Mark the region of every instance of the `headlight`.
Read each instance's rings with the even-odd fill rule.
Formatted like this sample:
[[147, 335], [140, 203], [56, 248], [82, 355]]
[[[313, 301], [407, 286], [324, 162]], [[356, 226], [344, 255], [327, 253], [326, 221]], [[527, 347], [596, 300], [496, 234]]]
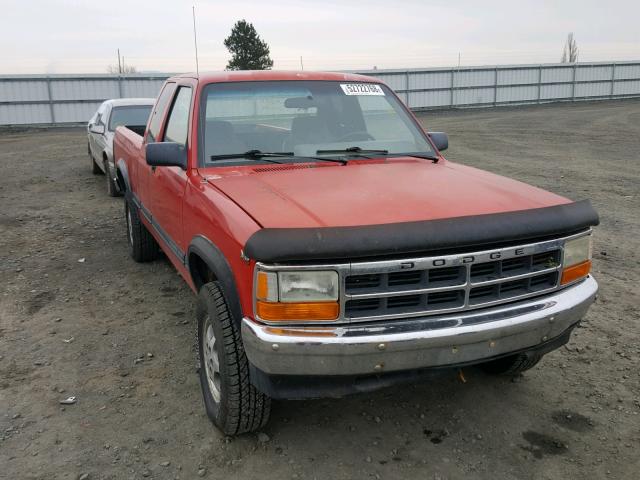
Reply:
[[591, 265], [592, 243], [592, 239], [591, 235], [587, 235], [565, 242], [564, 249], [563, 268], [561, 284], [567, 284], [584, 277], [590, 272]]
[[278, 272], [279, 297], [280, 301], [284, 302], [321, 301], [336, 301], [338, 298], [338, 276], [337, 272], [329, 271], [318, 271], [314, 272]]
[[333, 320], [337, 318], [339, 313], [339, 277], [336, 271], [288, 271], [276, 272], [258, 271], [256, 278], [256, 312], [261, 319], [272, 321], [309, 320]]

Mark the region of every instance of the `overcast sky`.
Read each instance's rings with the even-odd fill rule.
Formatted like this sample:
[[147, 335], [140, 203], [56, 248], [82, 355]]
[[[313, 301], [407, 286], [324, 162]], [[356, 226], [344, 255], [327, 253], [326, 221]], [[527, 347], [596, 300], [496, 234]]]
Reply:
[[201, 70], [223, 70], [229, 56], [222, 43], [235, 21], [243, 18], [252, 23], [270, 47], [275, 69], [299, 69], [301, 56], [306, 69], [347, 69], [420, 67], [457, 65], [460, 52], [462, 65], [559, 62], [567, 32], [574, 32], [580, 51], [579, 61], [622, 60], [640, 60], [640, 1], [636, 0], [483, 0], [344, 0], [271, 0], [261, 1], [229, 0], [111, 0], [66, 1], [60, 0], [0, 0], [0, 73], [102, 73], [111, 64], [117, 63], [116, 49], [120, 48], [127, 64], [135, 65], [139, 71], [181, 72], [195, 70], [191, 8], [195, 4]]

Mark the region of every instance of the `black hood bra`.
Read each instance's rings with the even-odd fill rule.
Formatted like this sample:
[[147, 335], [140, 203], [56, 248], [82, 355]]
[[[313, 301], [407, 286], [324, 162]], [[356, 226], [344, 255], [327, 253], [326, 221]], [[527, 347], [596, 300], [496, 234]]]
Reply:
[[346, 261], [371, 257], [383, 257], [404, 254], [419, 254], [462, 253], [464, 249], [472, 248], [476, 250], [504, 246], [518, 242], [534, 241], [573, 234], [599, 224], [599, 218], [589, 199], [572, 203], [540, 208], [509, 212], [400, 223], [341, 227], [295, 228], [267, 228], [256, 231], [247, 241], [243, 252], [248, 258], [263, 262], [284, 262], [341, 260]]

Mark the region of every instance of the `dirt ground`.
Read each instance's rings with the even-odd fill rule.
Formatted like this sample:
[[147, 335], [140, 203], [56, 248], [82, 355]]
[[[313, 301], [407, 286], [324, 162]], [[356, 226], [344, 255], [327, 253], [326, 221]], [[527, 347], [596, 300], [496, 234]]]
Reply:
[[[265, 434], [225, 438], [209, 422], [204, 413], [196, 369], [194, 342], [194, 297], [165, 258], [150, 264], [136, 264], [127, 256], [122, 200], [106, 197], [104, 177], [91, 175], [83, 129], [0, 132], [0, 479], [208, 478], [213, 479], [538, 479], [600, 478], [635, 479], [640, 476], [640, 256], [640, 101], [627, 101], [432, 113], [420, 117], [431, 129], [449, 132], [451, 145], [447, 158], [513, 177], [575, 199], [591, 198], [603, 221], [595, 234], [594, 271], [602, 292], [569, 345], [549, 354], [537, 368], [516, 379], [490, 377], [474, 369], [466, 370], [466, 384], [454, 377], [335, 400], [276, 402]], [[63, 406], [60, 400], [75, 395], [76, 404]]]

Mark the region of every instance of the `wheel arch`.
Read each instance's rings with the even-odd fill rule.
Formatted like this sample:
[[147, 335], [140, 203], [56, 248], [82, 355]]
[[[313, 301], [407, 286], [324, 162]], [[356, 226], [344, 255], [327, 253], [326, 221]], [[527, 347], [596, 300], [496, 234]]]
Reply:
[[238, 291], [232, 269], [220, 249], [204, 236], [199, 235], [194, 237], [188, 249], [185, 261], [188, 270], [193, 284], [197, 292], [206, 283], [213, 281], [218, 282], [227, 302], [227, 304], [235, 322], [239, 323], [242, 318], [242, 310]]
[[130, 188], [130, 183], [128, 171], [126, 163], [123, 159], [119, 159], [117, 163], [116, 176], [117, 182], [121, 192], [127, 194], [131, 191]]

